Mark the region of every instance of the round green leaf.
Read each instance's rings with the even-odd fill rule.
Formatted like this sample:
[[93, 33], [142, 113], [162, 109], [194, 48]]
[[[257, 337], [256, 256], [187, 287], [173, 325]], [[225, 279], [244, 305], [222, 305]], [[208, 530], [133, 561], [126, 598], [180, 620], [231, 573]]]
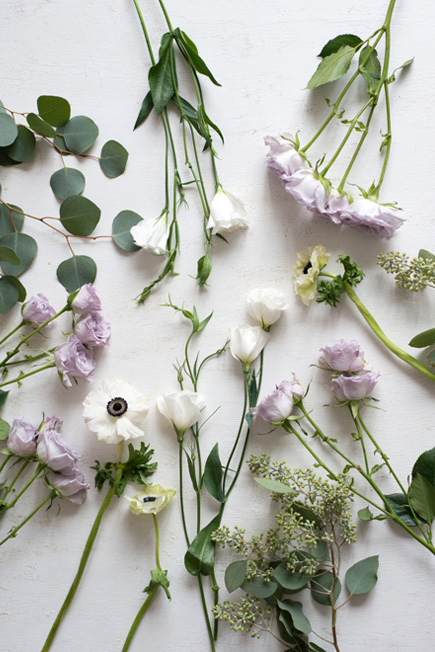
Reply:
[[63, 137], [68, 149], [72, 152], [80, 155], [87, 151], [92, 146], [96, 139], [99, 132], [97, 125], [89, 118], [85, 116], [76, 116], [67, 122], [63, 129]]
[[0, 238], [7, 234], [16, 232], [17, 231], [21, 231], [24, 220], [24, 216], [21, 209], [17, 206], [10, 204], [7, 206], [4, 204], [0, 204]]
[[52, 126], [46, 122], [37, 115], [31, 112], [26, 118], [29, 126], [34, 131], [40, 135], [46, 137], [51, 138], [55, 137], [56, 133]]
[[0, 420], [0, 441], [4, 441], [8, 438], [10, 429], [10, 425], [5, 420], [1, 419]]
[[285, 590], [294, 591], [299, 591], [306, 586], [310, 580], [310, 576], [287, 570], [284, 566], [279, 566], [274, 569], [273, 575], [278, 582]]
[[55, 172], [50, 179], [50, 185], [55, 195], [60, 199], [65, 199], [72, 195], [80, 195], [83, 191], [85, 187], [85, 177], [80, 171], [73, 168], [65, 167]]
[[4, 278], [0, 278], [0, 313], [5, 314], [17, 303], [19, 294], [17, 289]]
[[70, 119], [71, 109], [69, 102], [63, 98], [56, 96], [40, 96], [37, 101], [38, 112], [41, 118], [51, 125], [55, 127], [63, 125]]
[[137, 251], [141, 248], [136, 245], [130, 232], [131, 228], [140, 222], [143, 218], [135, 212], [127, 210], [123, 210], [114, 219], [112, 225], [112, 235], [115, 242], [120, 248], [126, 251]]
[[101, 169], [105, 175], [111, 178], [115, 178], [121, 175], [125, 170], [129, 153], [122, 145], [116, 141], [110, 139], [103, 147], [99, 161]]
[[96, 265], [93, 259], [87, 256], [79, 255], [81, 256], [75, 256], [62, 262], [57, 269], [57, 275], [58, 279], [68, 292], [73, 292], [78, 289], [83, 285], [87, 283], [93, 283], [95, 279], [97, 271]]
[[7, 148], [0, 148], [0, 165], [3, 166], [9, 166], [18, 165], [18, 161], [16, 161], [9, 157], [7, 153]]
[[0, 113], [0, 146], [3, 147], [10, 145], [14, 142], [18, 135], [18, 129], [12, 117], [7, 113]]
[[36, 145], [36, 140], [33, 133], [23, 125], [18, 125], [18, 135], [14, 142], [7, 149], [7, 155], [16, 162], [25, 162], [31, 160], [33, 157]]
[[[64, 125], [63, 125], [56, 130], [56, 135], [53, 141], [53, 143], [57, 149], [55, 150], [57, 151], [65, 157], [70, 155], [70, 153], [63, 137], [63, 133]], [[58, 151], [61, 150], [61, 152]]]
[[17, 289], [18, 293], [18, 301], [20, 302], [24, 302], [26, 298], [26, 294], [27, 294], [26, 290], [22, 283], [16, 277], [7, 275], [9, 276], [4, 276], [3, 279], [8, 281], [8, 283], [12, 285]]
[[14, 251], [8, 247], [0, 245], [0, 262], [7, 262], [14, 265], [17, 265], [21, 263], [20, 259]]
[[275, 580], [271, 579], [269, 582], [264, 581], [262, 577], [257, 576], [247, 580], [245, 580], [241, 586], [242, 589], [249, 594], [259, 598], [267, 598], [273, 595], [277, 589], [278, 585]]
[[26, 234], [16, 232], [14, 233], [8, 234], [0, 239], [0, 244], [13, 249], [21, 260], [20, 265], [13, 265], [4, 261], [1, 265], [5, 273], [12, 276], [18, 276], [29, 267], [36, 255], [37, 251], [37, 244], [34, 238]]
[[371, 556], [356, 563], [346, 572], [345, 579], [345, 583], [350, 593], [356, 595], [368, 593], [372, 590], [377, 582], [377, 572], [379, 564], [379, 557], [377, 556]]
[[238, 588], [240, 588], [245, 580], [246, 569], [247, 565], [247, 560], [238, 560], [230, 563], [225, 572], [225, 583], [229, 594]]
[[67, 231], [75, 235], [82, 236], [87, 236], [92, 233], [99, 221], [101, 213], [100, 209], [91, 201], [83, 196], [73, 195], [64, 200], [60, 207], [60, 219], [62, 224]]
[[[334, 579], [331, 572], [322, 570], [310, 581], [311, 592], [313, 599], [318, 603], [325, 606], [331, 606], [331, 602], [330, 595]], [[332, 594], [333, 594], [334, 602], [336, 603], [341, 591], [341, 585], [340, 580], [336, 577]]]

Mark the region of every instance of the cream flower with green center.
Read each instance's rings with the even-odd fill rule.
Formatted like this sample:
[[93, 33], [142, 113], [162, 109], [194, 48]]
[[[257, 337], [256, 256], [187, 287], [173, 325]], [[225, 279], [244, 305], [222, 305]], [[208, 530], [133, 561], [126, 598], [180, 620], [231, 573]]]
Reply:
[[156, 514], [160, 511], [165, 508], [168, 503], [172, 500], [176, 492], [171, 489], [165, 489], [159, 484], [144, 487], [135, 497], [131, 498], [127, 496], [123, 496], [130, 502], [130, 508], [133, 514]]
[[144, 436], [143, 425], [144, 420], [149, 410], [149, 401], [148, 397], [137, 391], [131, 383], [112, 377], [104, 378], [98, 389], [89, 393], [83, 403], [83, 417], [90, 430], [97, 434], [98, 439], [110, 444], [118, 443], [124, 440], [134, 439]]
[[309, 305], [311, 301], [315, 298], [317, 286], [317, 278], [320, 271], [326, 264], [330, 256], [323, 245], [317, 244], [309, 247], [307, 251], [298, 252], [297, 257], [297, 261], [294, 267], [294, 286], [296, 294], [300, 295], [304, 304]]

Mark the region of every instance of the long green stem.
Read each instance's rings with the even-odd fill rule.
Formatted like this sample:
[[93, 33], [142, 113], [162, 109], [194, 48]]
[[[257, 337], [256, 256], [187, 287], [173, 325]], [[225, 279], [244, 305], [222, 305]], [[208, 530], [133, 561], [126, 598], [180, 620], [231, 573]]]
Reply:
[[41, 473], [41, 472], [45, 467], [45, 465], [40, 463], [37, 467], [36, 471], [25, 485], [15, 497], [12, 502], [6, 505], [6, 509], [9, 509], [13, 507], [19, 499], [21, 497], [34, 481]]
[[343, 190], [344, 186], [350, 172], [361, 149], [368, 134], [370, 123], [376, 107], [375, 103], [371, 107], [366, 123], [364, 131], [347, 167], [343, 176], [337, 189], [340, 193]]
[[21, 374], [15, 378], [11, 380], [0, 383], [0, 388], [14, 383], [20, 383], [25, 378], [29, 377], [46, 369], [55, 367], [55, 362], [51, 360], [51, 362], [32, 371], [25, 374]]
[[113, 485], [109, 489], [98, 512], [85, 545], [76, 575], [61, 608], [50, 630], [41, 652], [48, 652], [50, 649], [59, 627], [74, 597], [79, 585], [87, 564], [94, 542], [99, 530], [103, 516], [110, 504], [118, 487], [122, 474], [121, 460], [123, 441], [118, 445], [117, 464], [118, 464]]
[[179, 438], [179, 486], [180, 506], [182, 521], [183, 529], [187, 546], [190, 546], [190, 541], [187, 528], [185, 513], [184, 505], [183, 482], [183, 440]]
[[366, 473], [370, 475], [370, 469], [369, 467], [367, 454], [365, 445], [364, 438], [359, 422], [355, 419], [350, 406], [349, 405], [349, 410], [352, 417], [357, 430], [358, 435], [361, 446], [363, 453], [364, 461], [365, 465]]
[[[29, 458], [28, 460], [24, 460], [24, 462], [12, 480], [8, 485], [3, 495], [3, 501], [10, 492], [21, 475], [27, 467], [30, 462]], [[12, 505], [8, 505], [7, 508], [8, 508]]]
[[0, 345], [1, 345], [10, 337], [16, 332], [23, 326], [26, 324], [25, 320], [23, 320], [10, 332], [4, 337], [0, 340]]
[[247, 407], [248, 405], [248, 384], [249, 370], [244, 368], [244, 395], [242, 413], [241, 419], [236, 437], [225, 468], [223, 478], [223, 491], [225, 496], [226, 479], [229, 470], [231, 461], [234, 455], [237, 448], [245, 421]]
[[0, 546], [4, 544], [8, 539], [15, 537], [17, 533], [49, 500], [55, 499], [56, 494], [55, 490], [52, 490], [42, 502], [22, 521], [19, 525], [14, 527], [8, 535], [0, 542]]
[[212, 652], [216, 652], [215, 641], [213, 633], [211, 626], [210, 619], [208, 612], [208, 609], [205, 597], [202, 576], [198, 574], [198, 582], [200, 590], [201, 600], [204, 614], [206, 622], [207, 630], [208, 632], [210, 645]]
[[11, 458], [12, 457], [14, 456], [10, 455], [6, 455], [4, 461], [1, 463], [0, 468], [0, 473], [1, 473]]

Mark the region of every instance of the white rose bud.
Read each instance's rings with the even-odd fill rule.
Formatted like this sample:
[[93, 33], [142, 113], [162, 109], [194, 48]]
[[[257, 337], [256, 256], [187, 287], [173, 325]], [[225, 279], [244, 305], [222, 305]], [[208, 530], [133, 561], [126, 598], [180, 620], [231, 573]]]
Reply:
[[231, 334], [230, 350], [232, 355], [241, 362], [247, 368], [260, 354], [269, 339], [270, 335], [258, 326], [245, 325], [232, 329]]
[[157, 400], [157, 408], [161, 413], [173, 426], [179, 439], [181, 440], [185, 431], [196, 423], [200, 419], [201, 411], [205, 405], [205, 400], [200, 394], [186, 390], [182, 390], [158, 397]]
[[288, 307], [284, 294], [278, 290], [271, 287], [266, 289], [255, 289], [248, 294], [247, 303], [247, 308], [249, 315], [259, 322], [264, 329], [267, 329], [280, 318], [281, 315]]

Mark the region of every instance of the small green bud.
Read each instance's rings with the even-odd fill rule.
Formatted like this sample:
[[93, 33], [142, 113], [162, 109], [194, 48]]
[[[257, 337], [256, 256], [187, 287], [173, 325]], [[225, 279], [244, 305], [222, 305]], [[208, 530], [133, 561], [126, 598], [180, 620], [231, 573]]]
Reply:
[[197, 275], [196, 279], [201, 287], [205, 285], [208, 278], [211, 272], [212, 268], [212, 263], [211, 259], [207, 254], [198, 260], [197, 265]]

